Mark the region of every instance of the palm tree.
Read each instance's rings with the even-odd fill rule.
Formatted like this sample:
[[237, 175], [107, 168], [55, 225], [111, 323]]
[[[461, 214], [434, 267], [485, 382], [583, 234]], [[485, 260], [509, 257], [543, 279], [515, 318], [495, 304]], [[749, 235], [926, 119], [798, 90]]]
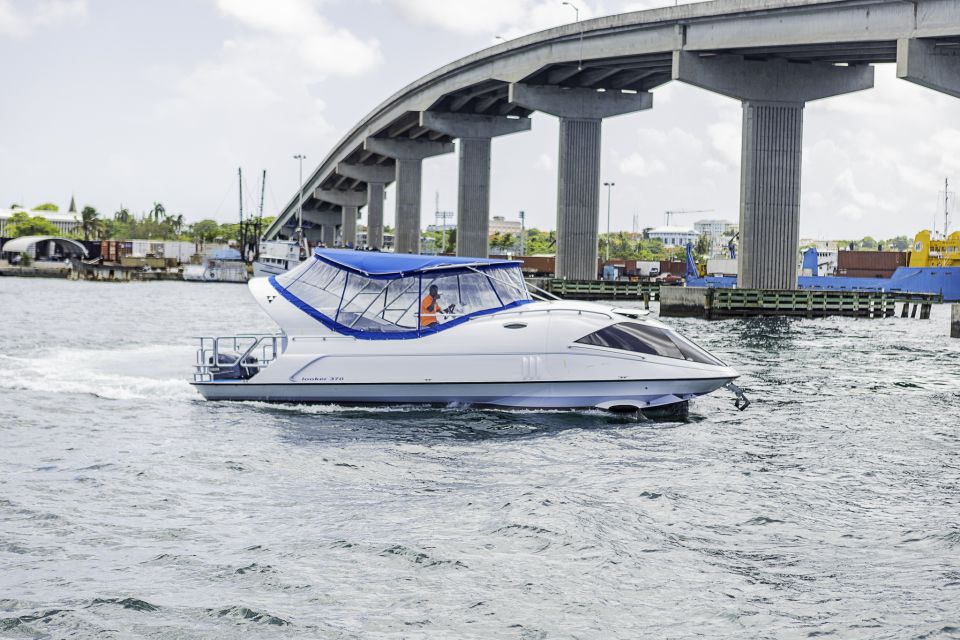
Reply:
[[182, 232], [183, 226], [185, 221], [183, 214], [178, 214], [173, 220], [174, 228], [178, 237]]
[[90, 235], [97, 235], [101, 227], [100, 222], [98, 219], [99, 214], [94, 207], [87, 206], [83, 208], [81, 215], [81, 223], [84, 239], [86, 241], [90, 240]]
[[126, 224], [130, 222], [131, 218], [129, 210], [121, 205], [121, 207], [114, 215], [114, 220], [118, 222]]
[[161, 218], [165, 213], [165, 208], [160, 202], [155, 202], [152, 210], [151, 211], [155, 222], [159, 222]]

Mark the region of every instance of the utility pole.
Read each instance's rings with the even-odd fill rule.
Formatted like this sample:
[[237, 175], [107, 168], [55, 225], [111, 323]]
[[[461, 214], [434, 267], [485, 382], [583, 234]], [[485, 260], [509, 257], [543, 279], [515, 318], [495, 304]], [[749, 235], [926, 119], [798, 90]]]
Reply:
[[302, 164], [306, 156], [302, 154], [297, 154], [292, 157], [299, 161], [299, 174], [298, 225], [296, 230], [297, 240], [305, 250], [304, 236], [302, 227], [303, 223], [302, 211], [303, 195], [303, 185]]
[[608, 195], [607, 202], [607, 235], [605, 256], [605, 260], [609, 261], [610, 257], [610, 243], [611, 239], [610, 235], [611, 231], [610, 226], [611, 192], [613, 186], [615, 186], [615, 182], [606, 182], [602, 184], [607, 188]]
[[520, 255], [525, 257], [525, 211], [521, 210], [519, 212], [519, 216], [521, 223], [520, 246]]

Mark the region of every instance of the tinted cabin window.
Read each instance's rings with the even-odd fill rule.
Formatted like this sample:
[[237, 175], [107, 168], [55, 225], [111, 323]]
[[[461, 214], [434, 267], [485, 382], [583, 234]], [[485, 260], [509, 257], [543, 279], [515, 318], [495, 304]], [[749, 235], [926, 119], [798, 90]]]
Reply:
[[706, 364], [722, 366], [721, 362], [689, 341], [658, 328], [637, 323], [620, 323], [605, 328], [577, 340], [578, 343], [678, 359], [684, 359]]

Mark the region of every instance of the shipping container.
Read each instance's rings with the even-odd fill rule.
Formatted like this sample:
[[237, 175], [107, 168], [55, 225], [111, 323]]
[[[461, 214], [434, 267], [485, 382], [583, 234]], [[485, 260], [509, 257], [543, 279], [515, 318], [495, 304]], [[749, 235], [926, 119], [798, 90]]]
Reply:
[[892, 271], [901, 266], [907, 266], [907, 253], [892, 251], [839, 251], [838, 256], [838, 275], [845, 275], [842, 270], [887, 270]]
[[738, 271], [737, 263], [737, 259], [723, 258], [710, 258], [707, 262], [707, 275], [728, 275], [732, 276], [737, 275]]
[[663, 260], [659, 262], [660, 273], [661, 275], [670, 274], [681, 276], [685, 276], [686, 270], [686, 266], [684, 261], [667, 261]]

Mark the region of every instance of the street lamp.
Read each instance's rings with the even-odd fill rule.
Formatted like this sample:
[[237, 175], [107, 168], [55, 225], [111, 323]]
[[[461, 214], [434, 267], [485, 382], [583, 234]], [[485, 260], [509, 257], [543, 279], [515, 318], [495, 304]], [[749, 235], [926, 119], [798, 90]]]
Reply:
[[[581, 25], [580, 29], [579, 42], [579, 48], [578, 71], [582, 70], [583, 36], [583, 29]], [[569, 6], [575, 11], [575, 20], [579, 25], [579, 10], [577, 6], [572, 3], [567, 1], [564, 1], [560, 4], [564, 5]]]
[[302, 244], [303, 238], [303, 230], [302, 226], [303, 222], [302, 213], [303, 191], [303, 185], [302, 164], [306, 156], [302, 154], [298, 154], [293, 156], [299, 163], [299, 189], [298, 212], [298, 224], [296, 232], [298, 237], [298, 241]]
[[606, 182], [602, 184], [607, 188], [608, 193], [607, 204], [607, 238], [605, 256], [605, 260], [609, 261], [610, 257], [610, 216], [611, 194], [612, 187], [615, 186], [615, 182]]

